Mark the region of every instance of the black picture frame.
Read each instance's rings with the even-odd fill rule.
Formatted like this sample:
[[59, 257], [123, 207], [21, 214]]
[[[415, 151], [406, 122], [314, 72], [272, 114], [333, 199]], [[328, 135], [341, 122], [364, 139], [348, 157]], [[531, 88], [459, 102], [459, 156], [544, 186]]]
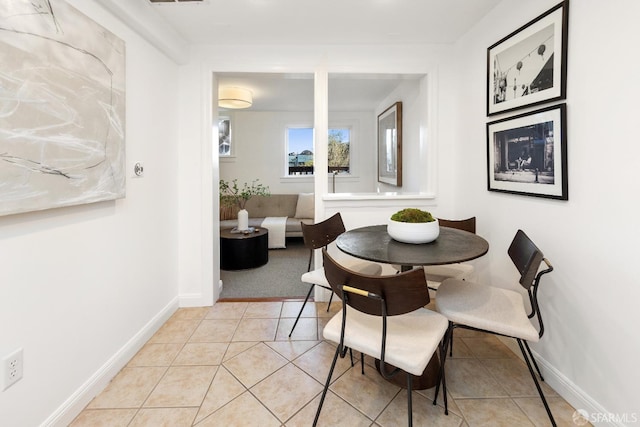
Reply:
[[568, 27], [569, 0], [565, 0], [516, 30], [487, 49], [487, 117], [543, 103], [566, 99]]
[[566, 105], [564, 103], [487, 123], [487, 174], [488, 190], [491, 191], [562, 200], [568, 200], [567, 161], [567, 144]]

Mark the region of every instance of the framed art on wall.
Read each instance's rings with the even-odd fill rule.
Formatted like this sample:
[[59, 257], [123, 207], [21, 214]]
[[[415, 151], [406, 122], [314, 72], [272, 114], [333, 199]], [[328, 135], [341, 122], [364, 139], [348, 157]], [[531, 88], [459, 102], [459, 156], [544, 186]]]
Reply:
[[378, 116], [378, 181], [396, 186], [402, 186], [402, 102], [396, 102], [384, 111]]
[[487, 115], [489, 116], [529, 106], [566, 98], [568, 13], [569, 1], [565, 0], [507, 36], [487, 49]]
[[567, 163], [566, 104], [560, 104], [523, 114], [487, 123], [487, 152], [488, 190], [515, 194], [564, 200], [568, 200]]
[[218, 120], [219, 149], [219, 157], [230, 157], [234, 156], [235, 152], [233, 145], [232, 139], [231, 128], [231, 121], [230, 117], [220, 116]]
[[125, 42], [116, 35], [62, 0], [50, 0], [46, 2], [28, 1], [13, 1], [0, 3], [0, 27], [3, 31], [0, 41], [0, 85], [2, 94], [0, 120], [0, 215], [6, 215], [124, 198], [126, 193], [125, 158], [126, 102], [125, 79]]

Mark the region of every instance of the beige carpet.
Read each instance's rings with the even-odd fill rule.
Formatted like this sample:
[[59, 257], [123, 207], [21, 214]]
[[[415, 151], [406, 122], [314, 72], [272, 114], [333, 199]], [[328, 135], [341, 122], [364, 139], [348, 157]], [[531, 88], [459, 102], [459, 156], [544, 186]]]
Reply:
[[307, 269], [308, 251], [304, 246], [301, 238], [288, 238], [286, 244], [286, 249], [269, 249], [269, 260], [267, 264], [258, 268], [235, 271], [220, 270], [221, 278], [223, 282], [223, 287], [220, 298], [267, 298], [271, 297], [294, 298], [305, 297], [310, 285], [301, 283], [300, 277]]

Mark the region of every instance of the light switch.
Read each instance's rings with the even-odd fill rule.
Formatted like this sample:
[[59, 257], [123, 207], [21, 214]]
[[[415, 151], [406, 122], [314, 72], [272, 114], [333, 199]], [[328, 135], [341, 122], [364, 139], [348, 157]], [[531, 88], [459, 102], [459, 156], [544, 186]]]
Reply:
[[144, 167], [142, 163], [140, 162], [136, 162], [134, 166], [134, 172], [136, 176], [141, 177], [144, 175]]

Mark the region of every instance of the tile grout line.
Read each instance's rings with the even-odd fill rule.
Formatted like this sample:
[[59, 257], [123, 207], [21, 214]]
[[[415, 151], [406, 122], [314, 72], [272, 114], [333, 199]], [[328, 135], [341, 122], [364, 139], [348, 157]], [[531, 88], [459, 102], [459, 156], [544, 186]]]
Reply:
[[[194, 426], [202, 424], [209, 418], [229, 405], [247, 392], [254, 399], [283, 427], [304, 411], [313, 411], [312, 404], [321, 394], [322, 390], [312, 396], [305, 404], [290, 415], [287, 420], [281, 420], [255, 393], [252, 388], [275, 376], [290, 365], [323, 388], [325, 383], [315, 378], [312, 374], [302, 367], [298, 366], [295, 362], [325, 343], [332, 346], [335, 351], [335, 346], [321, 336], [321, 320], [329, 320], [335, 313], [320, 317], [316, 302], [315, 315], [306, 318], [315, 320], [315, 326], [314, 331], [316, 339], [306, 338], [299, 339], [293, 338], [278, 339], [278, 333], [280, 326], [285, 324], [294, 318], [285, 317], [285, 302], [280, 302], [279, 313], [277, 317], [259, 312], [264, 308], [258, 306], [253, 312], [261, 315], [257, 317], [245, 317], [251, 306], [248, 302], [239, 312], [240, 318], [235, 318], [236, 314], [229, 314], [219, 318], [207, 316], [212, 316], [213, 306], [194, 318], [189, 317], [189, 312], [185, 312], [184, 319], [179, 317], [175, 320], [189, 321], [193, 320], [198, 322], [189, 334], [183, 334], [186, 338], [176, 342], [170, 337], [166, 339], [170, 342], [158, 342], [150, 343], [151, 338], [144, 344], [142, 348], [150, 344], [176, 344], [177, 351], [167, 359], [169, 365], [163, 366], [155, 360], [148, 362], [143, 366], [130, 366], [131, 360], [122, 368], [144, 368], [155, 367], [164, 369], [158, 380], [146, 395], [140, 404], [134, 407], [92, 408], [85, 407], [85, 410], [107, 411], [116, 409], [121, 410], [128, 409], [133, 410], [131, 417], [125, 425], [132, 425], [137, 418], [139, 419], [144, 410], [176, 410], [190, 408], [195, 408], [195, 413], [189, 425]], [[145, 407], [153, 393], [157, 390], [161, 382], [166, 379], [171, 369], [183, 366], [206, 367], [217, 367], [207, 387], [202, 398], [196, 406], [169, 406]], [[451, 357], [452, 360], [474, 360], [481, 365], [483, 370], [498, 384], [505, 395], [501, 396], [484, 396], [476, 397], [471, 395], [454, 398], [448, 392], [448, 399], [458, 408], [451, 412], [462, 420], [458, 425], [468, 425], [469, 421], [463, 409], [457, 404], [463, 401], [488, 401], [492, 400], [503, 401], [508, 400], [523, 418], [536, 426], [537, 410], [526, 412], [525, 408], [531, 405], [523, 399], [540, 399], [538, 394], [513, 395], [499, 380], [502, 374], [498, 366], [498, 362], [492, 362], [489, 366], [485, 366], [486, 361], [508, 361], [519, 360], [514, 354], [510, 357], [490, 357], [495, 354], [496, 346], [489, 343], [487, 348], [479, 348], [479, 353], [467, 345], [470, 357]], [[212, 365], [205, 363], [210, 359], [192, 359], [198, 363], [190, 365], [175, 365], [176, 361], [189, 345], [191, 340], [205, 320], [213, 321], [226, 320], [232, 320], [236, 321], [233, 332], [227, 335], [229, 340], [221, 341], [207, 341], [204, 335], [202, 343], [220, 343], [226, 346], [222, 354], [218, 365]], [[287, 362], [248, 388], [225, 364], [237, 357], [242, 357], [243, 353], [255, 348], [258, 344], [263, 345]], [[196, 423], [201, 410], [209, 394], [213, 389], [215, 380], [223, 370], [242, 386], [242, 391], [235, 397], [205, 416]], [[233, 341], [240, 328], [241, 322], [246, 319], [257, 320], [277, 320], [274, 334], [269, 340], [247, 341]], [[354, 366], [348, 367], [338, 375], [334, 373], [328, 392], [369, 421], [371, 426], [378, 426], [377, 422], [396, 400], [405, 389], [401, 387], [390, 399], [373, 419], [351, 404], [343, 397], [332, 390], [336, 382], [355, 369], [358, 369], [359, 360], [356, 356]], [[248, 347], [241, 350], [228, 359], [224, 360], [230, 353], [231, 345], [238, 343], [251, 343]], [[504, 374], [511, 378], [517, 379], [521, 373], [516, 370], [512, 375], [512, 368], [510, 364]], [[314, 342], [308, 349], [305, 344], [294, 349], [293, 345], [298, 342]], [[432, 403], [429, 397], [415, 389], [413, 392], [425, 399], [428, 403]], [[556, 394], [550, 396], [543, 390], [546, 397], [562, 399], [562, 397]], [[375, 370], [369, 362], [370, 357], [366, 357], [365, 364]], [[486, 338], [482, 337], [459, 337], [464, 344], [466, 338]], [[516, 382], [514, 390], [521, 390], [518, 386], [521, 382]], [[521, 399], [525, 406], [521, 406], [516, 399]], [[507, 347], [508, 355], [514, 353]], [[528, 381], [533, 382], [529, 375], [527, 375]], [[483, 353], [489, 357], [481, 357]], [[437, 403], [438, 408], [444, 407]], [[227, 315], [233, 318], [227, 319]], [[510, 381], [504, 384], [512, 384]], [[273, 348], [270, 344], [275, 344]], [[110, 406], [119, 406], [114, 404]]]
[[[151, 390], [144, 400], [141, 405], [137, 410], [135, 415], [127, 425], [130, 425], [134, 421], [136, 417], [145, 406], [150, 397], [157, 388], [158, 386], [166, 376], [173, 364], [180, 354], [184, 349], [189, 340], [202, 323], [206, 315], [199, 319], [184, 319], [187, 320], [199, 320], [197, 325], [182, 344], [180, 348], [176, 353], [176, 354], [169, 363], [165, 370], [165, 371], [153, 388]], [[197, 416], [197, 411], [194, 417], [194, 421]], [[158, 409], [160, 408], [154, 407], [150, 409]], [[202, 405], [198, 406], [198, 411], [200, 407]], [[168, 408], [174, 408], [173, 406]]]

